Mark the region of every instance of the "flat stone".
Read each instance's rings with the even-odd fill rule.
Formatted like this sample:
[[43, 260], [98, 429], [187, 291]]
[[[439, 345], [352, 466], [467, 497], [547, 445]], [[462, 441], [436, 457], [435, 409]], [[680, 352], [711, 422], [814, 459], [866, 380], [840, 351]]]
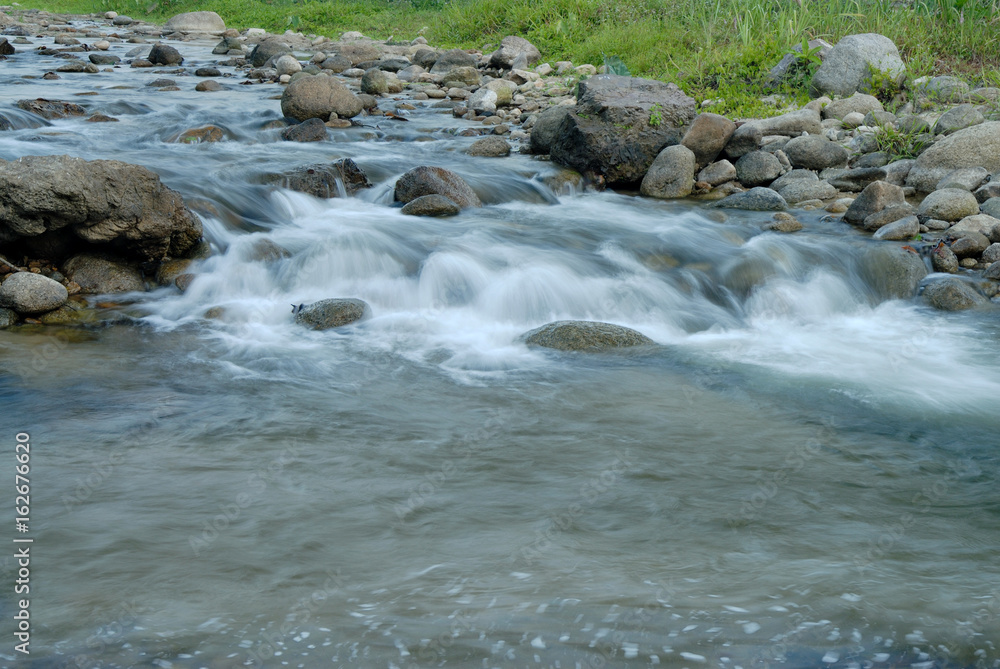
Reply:
[[557, 321], [532, 330], [522, 335], [521, 339], [528, 345], [567, 351], [580, 351], [593, 352], [637, 346], [648, 346], [656, 343], [637, 331], [623, 326], [607, 323], [588, 321]]

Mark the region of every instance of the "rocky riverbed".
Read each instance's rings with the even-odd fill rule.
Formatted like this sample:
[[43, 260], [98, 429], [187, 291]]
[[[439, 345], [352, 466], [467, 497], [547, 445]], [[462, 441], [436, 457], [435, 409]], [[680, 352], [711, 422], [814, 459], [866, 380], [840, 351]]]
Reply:
[[[330, 130], [405, 122], [416, 104], [444, 109], [468, 122], [457, 134], [484, 137], [467, 149], [470, 155], [501, 158], [516, 150], [551, 160], [571, 170], [554, 187], [638, 189], [642, 196], [660, 199], [694, 198], [716, 208], [783, 212], [768, 229], [792, 233], [802, 228], [794, 213], [822, 209], [880, 240], [891, 241], [914, 255], [912, 276], [919, 279], [921, 263], [936, 274], [912, 290], [936, 308], [951, 310], [989, 305], [1000, 277], [1000, 136], [999, 88], [970, 89], [955, 78], [939, 77], [910, 83], [909, 100], [889, 114], [878, 99], [862, 92], [874, 70], [901, 80], [906, 69], [889, 38], [856, 34], [820, 51], [825, 61], [814, 79], [815, 101], [768, 119], [729, 119], [710, 112], [710, 100], [699, 106], [673, 84], [613, 75], [598, 75], [594, 66], [542, 62], [540, 51], [521, 37], [509, 36], [493, 51], [436, 50], [419, 37], [407, 43], [381, 43], [350, 32], [333, 41], [324, 37], [227, 30], [221, 18], [210, 12], [179, 15], [160, 27], [109, 12], [105, 17], [72, 17], [24, 10], [4, 15], [0, 51], [6, 59], [58, 58], [61, 65], [27, 78], [102, 77], [153, 68], [163, 76], [145, 85], [164, 95], [189, 85], [206, 95], [232, 85], [270, 86], [280, 98], [282, 140], [296, 142], [327, 142]], [[0, 274], [34, 273], [1, 286], [2, 323], [64, 323], [89, 313], [80, 295], [138, 291], [151, 282], [184, 288], [194, 277], [185, 271], [190, 259], [212, 251], [200, 242], [201, 219], [152, 173], [137, 165], [51, 156], [7, 163], [0, 176], [3, 252]], [[405, 174], [395, 186], [395, 201], [411, 215], [446, 216], [483, 203], [462, 177], [442, 168], [422, 167]], [[309, 166], [270, 176], [275, 183], [322, 198], [347, 196], [372, 184], [352, 160]], [[79, 116], [79, 122], [116, 122], [115, 117], [89, 111], [79, 102], [41, 98], [16, 100], [17, 113], [0, 111], [0, 130]], [[217, 37], [215, 66], [184, 67], [185, 41]], [[878, 138], [905, 130], [921, 148], [916, 159], [894, 159]], [[225, 140], [225, 129], [209, 125], [178, 132], [171, 140], [185, 144]], [[52, 37], [52, 43], [35, 47], [28, 36]], [[783, 60], [772, 74], [778, 81], [789, 65]]]

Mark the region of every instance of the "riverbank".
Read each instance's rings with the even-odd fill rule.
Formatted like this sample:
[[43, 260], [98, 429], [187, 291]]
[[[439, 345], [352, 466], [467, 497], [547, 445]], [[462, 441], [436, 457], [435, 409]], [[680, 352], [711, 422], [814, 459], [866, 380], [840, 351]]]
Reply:
[[[804, 39], [823, 39], [833, 44], [847, 34], [880, 33], [894, 39], [912, 77], [950, 75], [962, 77], [971, 87], [1000, 85], [1000, 41], [997, 37], [1000, 13], [994, 1], [960, 3], [952, 0], [903, 2], [842, 0], [784, 0], [772, 3], [725, 0], [709, 3], [692, 0], [637, 0], [613, 3], [602, 0], [487, 1], [447, 0], [367, 0], [336, 3], [282, 0], [248, 5], [235, 0], [155, 2], [141, 7], [127, 0], [30, 0], [20, 5], [67, 13], [102, 13], [109, 10], [160, 23], [178, 12], [216, 10], [233, 29], [262, 28], [278, 34], [288, 30], [334, 38], [344, 31], [359, 31], [379, 40], [408, 40], [419, 33], [440, 47], [487, 50], [509, 34], [524, 37], [539, 47], [547, 59], [601, 65], [606, 57], [617, 57], [637, 76], [676, 82], [699, 102], [722, 99], [717, 112], [741, 117], [775, 115], [785, 104], [760, 100], [775, 92], [768, 88], [767, 73], [781, 56]], [[808, 81], [787, 82], [781, 91], [801, 104], [807, 100]]]

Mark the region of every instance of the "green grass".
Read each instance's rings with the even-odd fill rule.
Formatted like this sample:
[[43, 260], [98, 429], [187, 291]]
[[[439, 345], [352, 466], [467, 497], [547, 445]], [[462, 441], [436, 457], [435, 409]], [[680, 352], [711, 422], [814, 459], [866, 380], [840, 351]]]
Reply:
[[[162, 20], [178, 12], [205, 9], [217, 11], [232, 28], [262, 27], [280, 33], [287, 28], [334, 37], [344, 30], [357, 30], [377, 38], [413, 39], [420, 31], [435, 46], [481, 48], [513, 33], [531, 40], [549, 62], [563, 59], [600, 65], [606, 56], [620, 56], [633, 75], [673, 80], [697, 100], [722, 99], [712, 110], [734, 116], [775, 114], [783, 103], [761, 102], [764, 76], [788, 49], [806, 38], [823, 38], [832, 43], [848, 33], [877, 32], [894, 39], [913, 77], [929, 74], [956, 74], [975, 84], [1000, 84], [1000, 0], [802, 0], [352, 0], [346, 1], [272, 0], [24, 0], [23, 6], [78, 13], [112, 10], [151, 20]], [[785, 100], [804, 102], [806, 81], [782, 91]]]

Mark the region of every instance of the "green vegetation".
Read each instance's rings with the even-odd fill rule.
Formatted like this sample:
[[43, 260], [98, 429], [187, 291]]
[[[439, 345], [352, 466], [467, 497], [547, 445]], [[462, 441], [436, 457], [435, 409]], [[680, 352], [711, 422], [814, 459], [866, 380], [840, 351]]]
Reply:
[[912, 77], [930, 74], [955, 74], [974, 84], [1000, 83], [1000, 0], [373, 0], [24, 0], [23, 6], [79, 13], [112, 10], [158, 21], [182, 11], [215, 10], [234, 28], [260, 27], [280, 32], [289, 28], [333, 37], [343, 30], [356, 30], [381, 39], [410, 40], [420, 32], [435, 46], [481, 48], [513, 33], [533, 41], [550, 63], [562, 59], [601, 65], [613, 53], [633, 75], [673, 80], [699, 101], [713, 99], [712, 111], [739, 116], [775, 114], [789, 102], [804, 102], [809, 75], [816, 65], [808, 48], [799, 57], [799, 74], [779, 91], [767, 91], [763, 82], [768, 71], [791, 47], [807, 39], [822, 38], [832, 43], [848, 33], [876, 32], [889, 36], [898, 45]]
[[916, 158], [929, 144], [927, 135], [917, 132], [908, 132], [896, 129], [892, 126], [885, 126], [877, 129], [873, 136], [880, 151], [886, 152], [889, 156], [890, 161], [912, 158]]

